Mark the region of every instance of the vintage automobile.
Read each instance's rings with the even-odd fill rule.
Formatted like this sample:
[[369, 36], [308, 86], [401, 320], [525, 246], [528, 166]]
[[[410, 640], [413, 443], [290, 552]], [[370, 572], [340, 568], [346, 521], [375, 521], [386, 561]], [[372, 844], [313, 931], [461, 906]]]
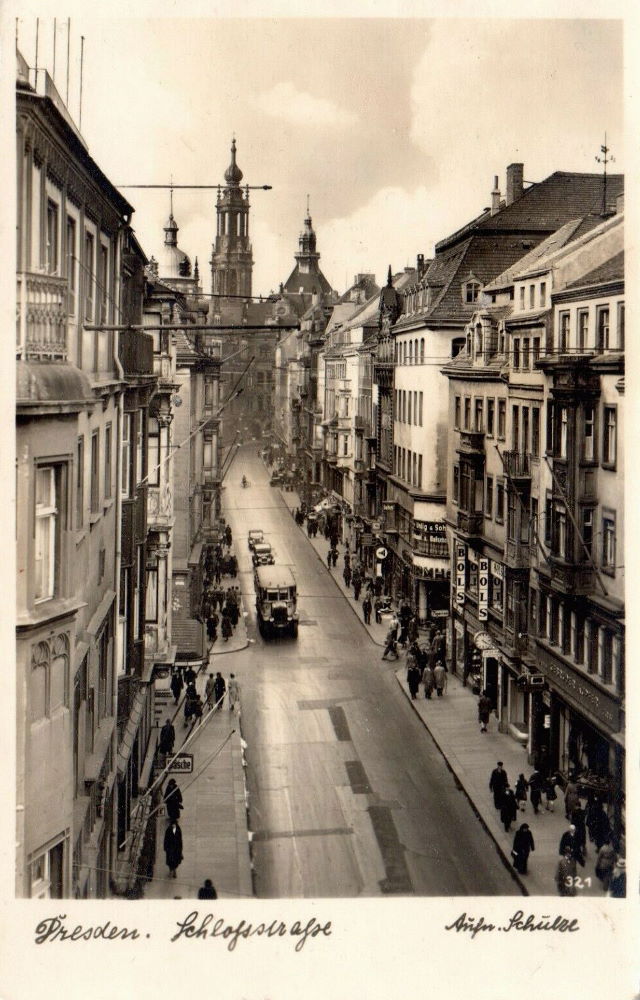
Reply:
[[248, 533], [248, 546], [249, 550], [253, 550], [256, 543], [260, 543], [264, 541], [264, 532], [260, 529], [250, 529]]
[[283, 474], [275, 471], [271, 474], [270, 481], [270, 486], [279, 486], [283, 484], [284, 480]]
[[289, 567], [273, 565], [256, 567], [254, 578], [254, 584], [256, 592], [256, 611], [260, 635], [264, 637], [287, 633], [296, 639], [298, 632], [297, 592], [295, 579]]
[[262, 542], [254, 543], [253, 550], [252, 561], [254, 566], [273, 565], [275, 561], [271, 546], [268, 542]]

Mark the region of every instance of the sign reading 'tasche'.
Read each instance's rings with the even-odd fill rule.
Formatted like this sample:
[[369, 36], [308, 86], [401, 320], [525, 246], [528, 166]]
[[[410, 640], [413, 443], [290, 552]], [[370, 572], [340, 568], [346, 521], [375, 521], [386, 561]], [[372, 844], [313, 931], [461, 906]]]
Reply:
[[168, 757], [168, 771], [174, 773], [193, 773], [193, 754], [185, 753], [179, 753]]

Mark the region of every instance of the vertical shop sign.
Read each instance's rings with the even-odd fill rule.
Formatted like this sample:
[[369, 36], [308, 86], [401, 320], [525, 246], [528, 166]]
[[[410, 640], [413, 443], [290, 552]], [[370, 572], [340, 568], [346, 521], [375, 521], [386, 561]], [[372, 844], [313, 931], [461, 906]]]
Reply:
[[488, 617], [489, 574], [489, 560], [485, 557], [480, 557], [478, 563], [478, 617], [479, 621], [486, 621]]
[[466, 558], [466, 546], [463, 544], [456, 544], [456, 604], [461, 607], [464, 606], [465, 594]]

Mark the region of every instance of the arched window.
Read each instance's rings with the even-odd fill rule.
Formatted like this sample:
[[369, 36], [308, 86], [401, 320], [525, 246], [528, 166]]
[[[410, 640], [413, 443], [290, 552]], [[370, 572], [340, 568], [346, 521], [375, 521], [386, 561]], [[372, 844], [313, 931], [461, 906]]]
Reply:
[[421, 338], [420, 343], [420, 364], [424, 364], [425, 358], [425, 343], [424, 338]]
[[47, 693], [50, 658], [50, 648], [48, 643], [43, 641], [36, 644], [32, 650], [30, 687], [29, 692], [29, 713], [32, 722], [47, 717], [48, 699]]
[[403, 345], [403, 362], [406, 366], [407, 363], [408, 351], [408, 346], [406, 340]]
[[413, 364], [413, 342], [409, 340], [409, 364]]
[[418, 341], [417, 338], [414, 342], [414, 363], [418, 365]]

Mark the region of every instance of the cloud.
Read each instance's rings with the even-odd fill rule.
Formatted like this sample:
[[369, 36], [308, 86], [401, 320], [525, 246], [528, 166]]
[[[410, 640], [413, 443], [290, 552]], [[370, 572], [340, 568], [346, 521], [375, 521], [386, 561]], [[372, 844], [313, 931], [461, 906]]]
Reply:
[[269, 116], [286, 120], [294, 124], [315, 127], [319, 125], [331, 125], [343, 127], [355, 124], [358, 120], [356, 115], [324, 98], [317, 97], [305, 91], [300, 90], [290, 81], [282, 81], [258, 96], [252, 102], [254, 106]]

